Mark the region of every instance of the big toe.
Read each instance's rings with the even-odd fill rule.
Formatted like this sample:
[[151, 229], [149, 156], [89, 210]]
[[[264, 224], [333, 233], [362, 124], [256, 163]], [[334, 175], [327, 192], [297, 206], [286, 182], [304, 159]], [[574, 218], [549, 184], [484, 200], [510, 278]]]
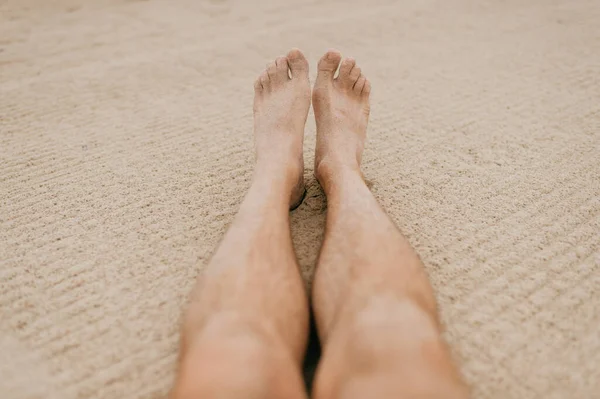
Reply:
[[341, 60], [341, 55], [339, 51], [335, 50], [328, 50], [325, 54], [320, 60], [318, 64], [318, 77], [321, 78], [332, 79], [338, 67]]
[[295, 48], [288, 52], [287, 57], [288, 62], [290, 71], [291, 71], [292, 79], [299, 78], [304, 78], [308, 77], [309, 65], [307, 60], [303, 53], [299, 49]]

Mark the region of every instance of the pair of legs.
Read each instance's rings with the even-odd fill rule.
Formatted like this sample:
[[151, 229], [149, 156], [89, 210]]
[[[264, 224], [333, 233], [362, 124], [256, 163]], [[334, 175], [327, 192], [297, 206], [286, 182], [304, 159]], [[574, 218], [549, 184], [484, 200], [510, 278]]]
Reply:
[[[362, 179], [360, 164], [368, 120], [370, 84], [352, 58], [342, 61], [339, 52], [329, 51], [320, 60], [312, 97], [317, 126], [315, 173], [327, 196], [328, 211], [325, 237], [317, 267], [312, 300], [323, 353], [314, 382], [314, 398], [466, 398], [468, 394], [442, 340], [433, 293], [419, 258], [393, 223], [379, 206]], [[304, 192], [302, 151], [304, 128], [311, 100], [307, 61], [300, 51], [293, 50], [271, 63], [255, 83], [254, 128], [257, 158], [253, 182], [233, 223], [194, 290], [182, 331], [180, 371], [171, 396], [175, 399], [194, 398], [306, 398], [300, 370], [308, 334], [309, 305], [291, 242], [288, 209], [300, 203]]]

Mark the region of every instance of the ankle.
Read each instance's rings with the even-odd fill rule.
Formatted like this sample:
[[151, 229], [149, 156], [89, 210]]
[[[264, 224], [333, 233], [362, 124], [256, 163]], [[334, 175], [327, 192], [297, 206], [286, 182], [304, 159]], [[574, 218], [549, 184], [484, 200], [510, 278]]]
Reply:
[[327, 191], [332, 185], [345, 180], [363, 180], [362, 174], [358, 162], [350, 162], [338, 160], [326, 157], [316, 162], [314, 172], [315, 176], [325, 191]]
[[278, 158], [272, 157], [263, 159], [258, 157], [256, 162], [254, 174], [254, 179], [268, 180], [272, 183], [281, 183], [285, 186], [293, 187], [303, 175], [304, 166], [302, 157], [296, 159], [293, 157]]

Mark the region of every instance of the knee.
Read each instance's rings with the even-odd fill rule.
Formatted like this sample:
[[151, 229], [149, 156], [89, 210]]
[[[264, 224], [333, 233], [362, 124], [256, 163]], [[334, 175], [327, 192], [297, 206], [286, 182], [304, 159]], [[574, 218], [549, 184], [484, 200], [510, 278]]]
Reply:
[[[299, 368], [288, 349], [276, 341], [270, 339], [269, 335], [259, 328], [255, 328], [233, 320], [214, 320], [208, 323], [198, 337], [187, 337], [187, 344], [181, 355], [179, 374], [171, 396], [172, 399], [182, 399], [204, 397], [234, 398], [241, 397], [255, 398], [298, 397], [298, 386], [302, 394], [302, 383], [299, 372]], [[298, 380], [294, 386], [294, 379]]]
[[[315, 398], [347, 398], [362, 397], [362, 393], [372, 393], [366, 396], [381, 397], [409, 397], [415, 396], [432, 398], [441, 397], [463, 398], [467, 397], [460, 377], [450, 358], [450, 354], [442, 338], [438, 325], [428, 312], [415, 303], [382, 300], [373, 302], [351, 315], [342, 316], [333, 328], [325, 344], [322, 362], [315, 384]], [[454, 394], [441, 395], [433, 387], [444, 387], [445, 392]]]
[[362, 352], [363, 357], [372, 352], [378, 359], [381, 353], [388, 353], [398, 345], [427, 341], [440, 341], [441, 333], [436, 318], [427, 311], [419, 304], [412, 300], [380, 297], [371, 299], [366, 305], [359, 310], [342, 316], [332, 331], [332, 335], [337, 336], [337, 340], [344, 341], [357, 351]]
[[432, 378], [428, 375], [416, 376], [417, 380], [411, 380], [404, 375], [398, 374], [396, 370], [390, 370], [386, 372], [378, 372], [367, 374], [350, 376], [345, 381], [329, 391], [315, 389], [313, 397], [317, 399], [345, 399], [376, 398], [384, 399], [401, 398], [446, 399], [466, 399], [470, 397], [468, 389], [465, 385], [459, 382], [452, 382], [442, 379]]

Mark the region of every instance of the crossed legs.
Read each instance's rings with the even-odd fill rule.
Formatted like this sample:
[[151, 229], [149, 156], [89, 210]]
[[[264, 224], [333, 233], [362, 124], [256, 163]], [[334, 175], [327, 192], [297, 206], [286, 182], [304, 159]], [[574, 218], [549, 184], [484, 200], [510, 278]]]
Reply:
[[[314, 282], [313, 304], [323, 351], [314, 386], [314, 398], [390, 397], [467, 398], [467, 392], [441, 338], [434, 296], [420, 261], [408, 243], [380, 207], [364, 183], [359, 169], [368, 120], [370, 84], [352, 59], [341, 60], [339, 52], [330, 51], [321, 59], [312, 98], [317, 122], [317, 148], [315, 158], [315, 173], [327, 196], [328, 208], [326, 232]], [[303, 193], [302, 170], [303, 131], [311, 99], [306, 58], [297, 50], [292, 50], [287, 56], [277, 58], [255, 82], [255, 136], [257, 159], [253, 183], [233, 223], [194, 290], [182, 331], [180, 371], [172, 394], [172, 398], [306, 398], [300, 370], [308, 329], [308, 303], [290, 240], [288, 209], [301, 201]], [[339, 77], [333, 77], [339, 65]]]

